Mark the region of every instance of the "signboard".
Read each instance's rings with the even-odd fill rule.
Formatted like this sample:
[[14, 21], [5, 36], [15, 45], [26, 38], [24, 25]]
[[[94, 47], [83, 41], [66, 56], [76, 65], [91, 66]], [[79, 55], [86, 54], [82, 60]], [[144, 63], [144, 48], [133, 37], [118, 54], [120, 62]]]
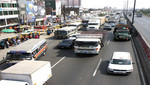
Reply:
[[0, 0], [0, 3], [16, 3], [16, 0]]
[[27, 13], [27, 18], [28, 22], [34, 22], [36, 18], [35, 19], [34, 9], [34, 5], [32, 1], [27, 1], [27, 5], [26, 9]]
[[61, 1], [56, 1], [56, 15], [61, 15]]
[[40, 18], [44, 18], [46, 16], [45, 3], [44, 1], [38, 1], [34, 3], [34, 10], [36, 19]]

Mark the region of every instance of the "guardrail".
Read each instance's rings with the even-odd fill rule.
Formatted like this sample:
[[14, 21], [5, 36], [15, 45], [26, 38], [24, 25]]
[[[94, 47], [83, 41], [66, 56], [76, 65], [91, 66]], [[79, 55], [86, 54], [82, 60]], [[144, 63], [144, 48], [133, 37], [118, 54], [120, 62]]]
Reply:
[[135, 42], [133, 42], [135, 46], [136, 50], [138, 54], [137, 58], [138, 56], [139, 58], [144, 72], [144, 77], [145, 75], [147, 85], [150, 85], [150, 46], [144, 38], [136, 29], [131, 23], [131, 21], [127, 18], [129, 17], [125, 16], [128, 21], [128, 23], [132, 28], [132, 40]]

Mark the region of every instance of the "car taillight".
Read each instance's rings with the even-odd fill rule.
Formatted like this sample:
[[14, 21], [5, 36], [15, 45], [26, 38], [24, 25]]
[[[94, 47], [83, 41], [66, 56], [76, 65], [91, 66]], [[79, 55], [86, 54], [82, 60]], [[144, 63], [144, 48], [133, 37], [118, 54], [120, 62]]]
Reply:
[[76, 48], [73, 49], [76, 50]]
[[98, 48], [95, 49], [98, 50]]

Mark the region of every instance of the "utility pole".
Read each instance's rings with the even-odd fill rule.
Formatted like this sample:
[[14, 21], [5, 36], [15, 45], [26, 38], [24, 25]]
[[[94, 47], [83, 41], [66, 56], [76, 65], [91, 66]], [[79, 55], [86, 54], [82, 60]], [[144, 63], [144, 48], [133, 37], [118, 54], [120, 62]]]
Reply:
[[66, 13], [66, 7], [65, 9], [66, 5], [64, 3], [63, 7], [63, 11], [64, 21], [66, 21], [66, 17], [65, 19]]
[[133, 13], [132, 20], [132, 24], [134, 24], [134, 18], [135, 12], [136, 0], [134, 0], [134, 4]]

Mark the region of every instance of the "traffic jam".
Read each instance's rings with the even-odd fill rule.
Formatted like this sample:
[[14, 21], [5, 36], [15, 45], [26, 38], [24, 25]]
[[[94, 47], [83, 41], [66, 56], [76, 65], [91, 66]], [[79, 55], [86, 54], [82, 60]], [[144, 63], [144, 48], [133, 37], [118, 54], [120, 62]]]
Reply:
[[[60, 60], [60, 61], [53, 65], [51, 65], [50, 61], [46, 61], [42, 60], [43, 61], [39, 60], [46, 55], [51, 56], [46, 54], [50, 52], [49, 50], [48, 52], [50, 45], [52, 44], [47, 42], [47, 40], [53, 41], [57, 41], [59, 43], [52, 49], [62, 50], [66, 51], [67, 50], [73, 50], [73, 55], [75, 54], [76, 57], [83, 57], [90, 56], [92, 57], [102, 55], [101, 50], [110, 43], [110, 37], [108, 37], [111, 32], [112, 40], [115, 42], [123, 43], [131, 40], [132, 29], [133, 28], [129, 26], [127, 21], [122, 12], [118, 12], [116, 13], [112, 13], [108, 15], [103, 16], [99, 16], [95, 14], [91, 14], [90, 17], [82, 16], [82, 19], [75, 21], [65, 25], [65, 26], [61, 28], [53, 29], [53, 31], [49, 32], [51, 30], [44, 30], [47, 28], [44, 26], [36, 26], [35, 28], [37, 32], [26, 32], [25, 36], [27, 36], [31, 35], [34, 39], [29, 39], [19, 45], [15, 46], [12, 50], [8, 51], [6, 55], [6, 62], [5, 62], [8, 66], [9, 67], [1, 71], [1, 78], [0, 84], [5, 85], [9, 85], [13, 83], [13, 85], [41, 85], [46, 84], [48, 80], [52, 77], [52, 70], [54, 66], [61, 62], [65, 57]], [[132, 55], [127, 51], [117, 50], [111, 53], [112, 54], [111, 58], [107, 61], [108, 64], [105, 71], [110, 75], [128, 75], [132, 74], [134, 61], [132, 59]], [[40, 35], [40, 34], [44, 35], [45, 32], [45, 35], [49, 35], [53, 34], [52, 36], [45, 39], [43, 39], [39, 38], [35, 39], [35, 34]], [[96, 70], [93, 75], [94, 77], [96, 74]], [[42, 77], [38, 79], [35, 78], [38, 77]], [[99, 62], [98, 67], [100, 64]]]

